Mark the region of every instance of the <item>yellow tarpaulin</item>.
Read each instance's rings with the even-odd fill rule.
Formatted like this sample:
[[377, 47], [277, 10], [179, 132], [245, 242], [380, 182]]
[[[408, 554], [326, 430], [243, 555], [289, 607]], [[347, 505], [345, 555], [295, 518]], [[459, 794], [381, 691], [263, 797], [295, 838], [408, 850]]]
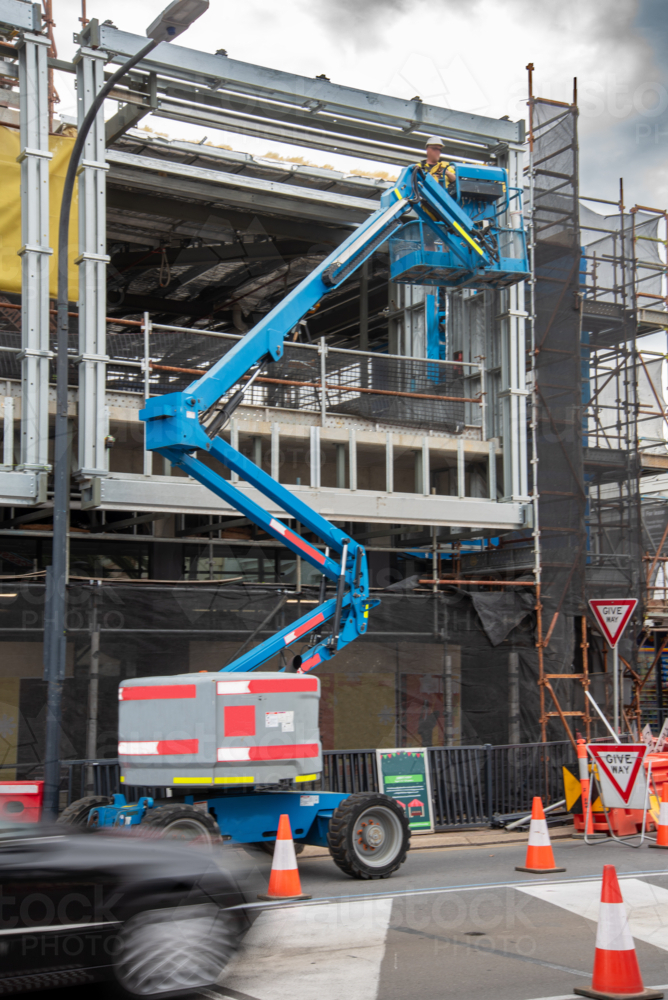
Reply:
[[[20, 151], [19, 131], [0, 125], [0, 292], [21, 294], [21, 258], [18, 253], [22, 246], [21, 233], [20, 165], [17, 161]], [[49, 194], [49, 245], [55, 251], [49, 258], [50, 294], [54, 299], [57, 294], [57, 256], [56, 249], [59, 213], [65, 175], [74, 142], [73, 138], [53, 134], [49, 138], [49, 149], [54, 158], [49, 162], [50, 177]], [[78, 298], [78, 267], [73, 263], [78, 254], [78, 206], [77, 189], [75, 185], [70, 225], [69, 254], [69, 300], [75, 302]]]

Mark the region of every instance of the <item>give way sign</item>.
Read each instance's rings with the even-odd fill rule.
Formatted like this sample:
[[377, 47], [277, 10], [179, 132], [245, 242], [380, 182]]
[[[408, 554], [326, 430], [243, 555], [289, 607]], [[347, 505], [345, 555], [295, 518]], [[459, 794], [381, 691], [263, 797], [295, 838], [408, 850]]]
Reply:
[[605, 745], [590, 745], [586, 748], [597, 766], [597, 774], [603, 803], [608, 808], [644, 809], [647, 791], [646, 773], [642, 765], [649, 748], [645, 744]]
[[610, 647], [614, 649], [620, 640], [626, 626], [638, 603], [636, 598], [611, 600], [597, 599], [589, 601], [590, 607]]

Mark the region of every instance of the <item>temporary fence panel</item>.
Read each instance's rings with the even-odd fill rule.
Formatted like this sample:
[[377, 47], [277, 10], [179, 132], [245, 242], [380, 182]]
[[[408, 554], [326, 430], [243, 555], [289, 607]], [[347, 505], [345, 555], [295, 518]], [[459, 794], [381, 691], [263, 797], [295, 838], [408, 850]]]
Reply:
[[[435, 829], [440, 830], [489, 825], [496, 816], [531, 810], [533, 796], [540, 795], [545, 805], [563, 798], [562, 764], [572, 762], [573, 754], [569, 741], [556, 743], [498, 746], [428, 747]], [[122, 791], [132, 802], [145, 795], [165, 799], [165, 789], [153, 787], [125, 787], [120, 784], [120, 770], [117, 760], [63, 761], [63, 786], [68, 804], [85, 795], [110, 795]], [[348, 794], [378, 791], [375, 749], [323, 752], [323, 773], [317, 782], [299, 784], [303, 790], [325, 790]]]

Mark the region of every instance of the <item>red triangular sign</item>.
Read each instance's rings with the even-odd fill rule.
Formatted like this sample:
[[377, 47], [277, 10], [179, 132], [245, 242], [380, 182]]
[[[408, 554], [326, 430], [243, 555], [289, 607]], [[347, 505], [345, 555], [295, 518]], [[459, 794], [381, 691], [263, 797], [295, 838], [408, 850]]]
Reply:
[[614, 648], [620, 640], [626, 626], [638, 603], [637, 599], [597, 599], [589, 601], [591, 609], [610, 647]]
[[589, 744], [588, 749], [600, 769], [607, 777], [621, 798], [624, 803], [628, 803], [634, 788], [635, 781], [648, 748], [645, 744], [621, 744], [616, 746], [604, 745], [597, 746]]

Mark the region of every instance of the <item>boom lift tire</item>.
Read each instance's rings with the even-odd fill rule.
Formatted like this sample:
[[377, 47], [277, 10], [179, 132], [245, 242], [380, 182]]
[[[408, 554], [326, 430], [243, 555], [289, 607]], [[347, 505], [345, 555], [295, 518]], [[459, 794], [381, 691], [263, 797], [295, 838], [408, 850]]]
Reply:
[[176, 840], [186, 843], [202, 845], [212, 845], [222, 842], [221, 832], [216, 821], [208, 812], [204, 812], [190, 805], [176, 803], [147, 810], [141, 822], [141, 827], [151, 829], [162, 838]]
[[401, 866], [406, 859], [410, 843], [410, 830], [407, 818], [397, 802], [380, 793], [354, 793], [347, 798], [335, 809], [329, 824], [327, 839], [331, 856], [338, 867], [345, 873], [353, 878], [373, 880], [387, 878]]
[[60, 824], [76, 826], [87, 826], [90, 810], [102, 806], [106, 806], [112, 804], [112, 800], [109, 796], [93, 795], [84, 797], [71, 803], [58, 817], [56, 822]]

